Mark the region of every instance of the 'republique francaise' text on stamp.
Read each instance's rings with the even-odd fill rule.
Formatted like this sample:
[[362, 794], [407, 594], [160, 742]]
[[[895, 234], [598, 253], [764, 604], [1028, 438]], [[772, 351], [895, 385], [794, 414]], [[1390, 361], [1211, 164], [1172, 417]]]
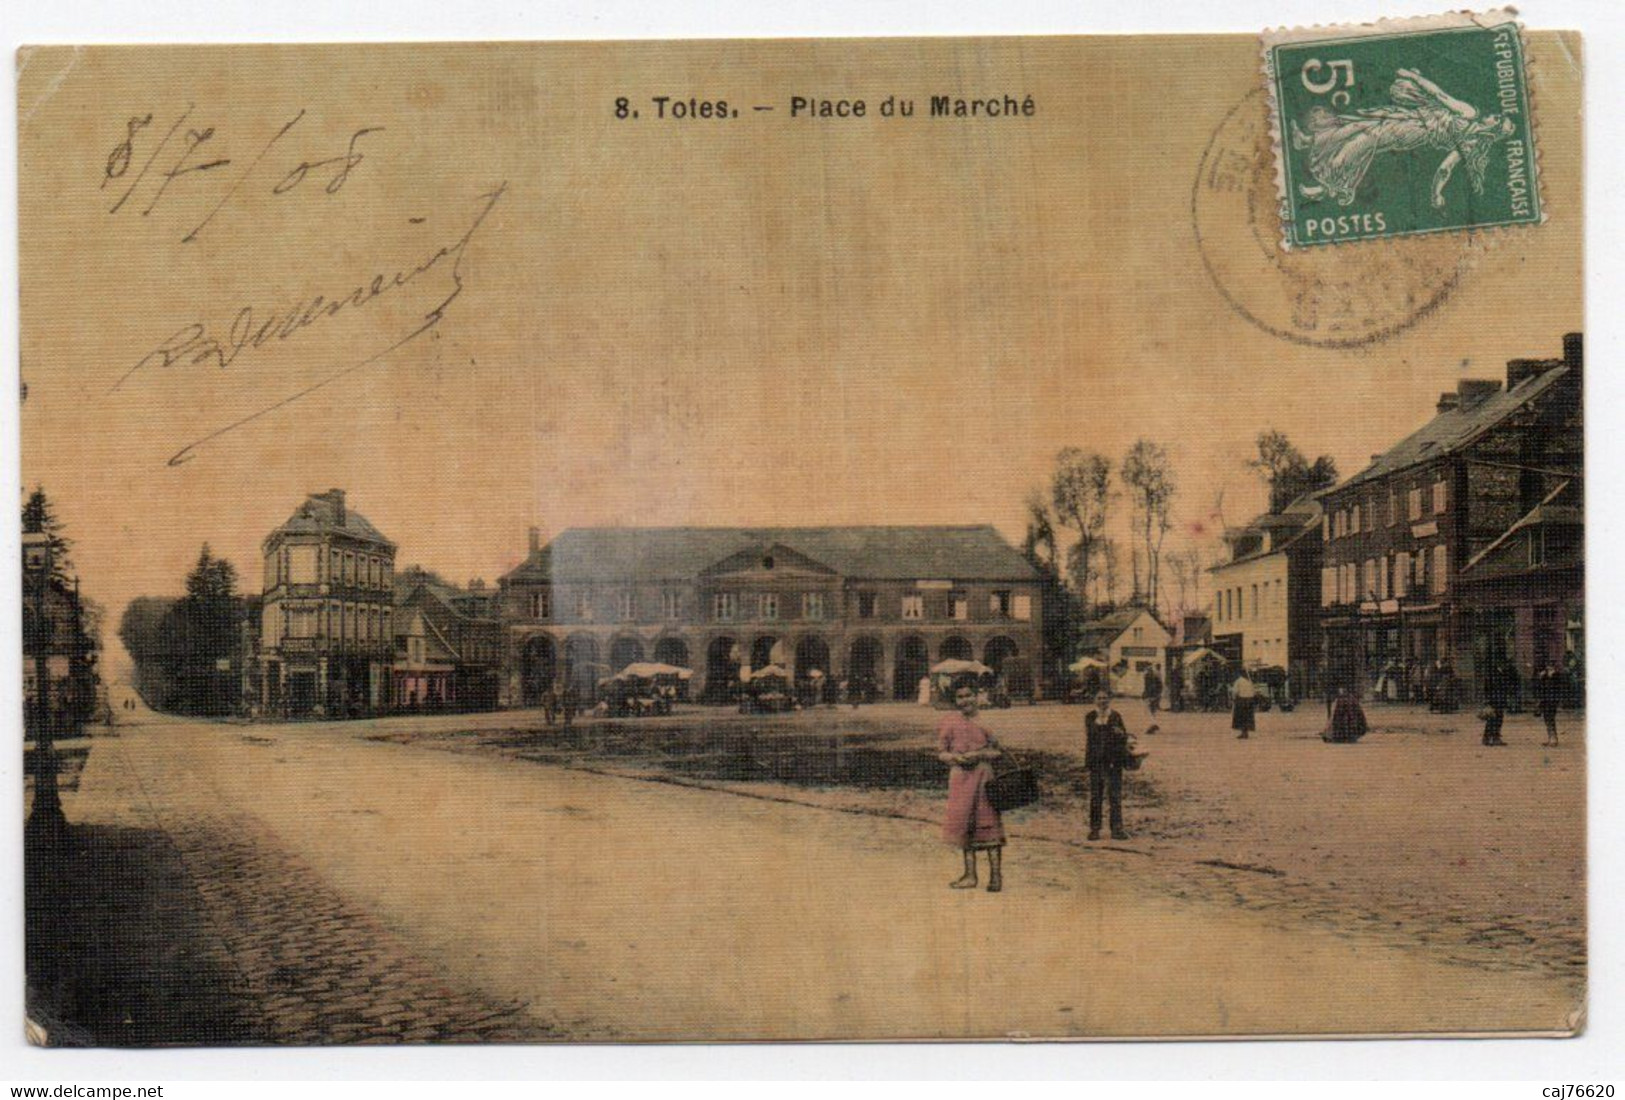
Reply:
[[1264, 68], [1269, 91], [1285, 243], [1288, 248], [1447, 231], [1537, 223], [1543, 219], [1534, 131], [1520, 26], [1508, 11], [1480, 14], [1462, 13], [1373, 24], [1271, 32], [1264, 37]]

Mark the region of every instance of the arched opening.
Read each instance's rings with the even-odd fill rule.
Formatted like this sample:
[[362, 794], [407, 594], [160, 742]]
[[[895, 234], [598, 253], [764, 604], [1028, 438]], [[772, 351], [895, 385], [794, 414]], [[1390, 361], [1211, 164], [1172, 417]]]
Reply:
[[525, 642], [520, 657], [520, 672], [522, 703], [527, 706], [540, 705], [546, 692], [552, 687], [557, 676], [557, 651], [553, 640], [546, 635], [538, 635]]
[[884, 656], [883, 645], [879, 639], [871, 636], [863, 636], [854, 640], [851, 644], [847, 669], [848, 696], [870, 702], [880, 689], [880, 675]]
[[830, 664], [830, 651], [828, 646], [819, 636], [809, 635], [798, 640], [795, 656], [795, 673], [798, 679], [807, 678], [812, 671], [817, 670], [828, 676], [832, 671]]
[[1005, 636], [998, 636], [989, 640], [984, 647], [983, 663], [993, 670], [995, 674], [1003, 675], [1005, 663], [1009, 660], [1019, 656], [1019, 648], [1013, 640]]
[[641, 640], [635, 637], [623, 636], [615, 639], [612, 643], [610, 651], [610, 672], [618, 673], [632, 663], [641, 662], [644, 656], [644, 648]]
[[657, 640], [654, 649], [654, 660], [659, 663], [685, 668], [690, 667], [687, 643], [680, 637], [664, 637]]
[[779, 639], [772, 636], [763, 636], [756, 639], [751, 648], [751, 654], [750, 667], [755, 670], [774, 663], [774, 650], [779, 644]]
[[950, 636], [942, 641], [939, 650], [939, 660], [974, 660], [974, 647], [968, 639], [958, 635]]
[[918, 635], [907, 635], [898, 640], [894, 665], [894, 698], [900, 700], [913, 699], [917, 693], [919, 680], [928, 675], [930, 664], [928, 648], [924, 639]]
[[577, 635], [568, 639], [565, 644], [565, 664], [564, 677], [582, 701], [594, 697], [597, 680], [607, 671], [600, 662], [598, 645], [593, 638], [583, 635]]
[[707, 650], [706, 675], [704, 690], [704, 700], [713, 703], [727, 703], [735, 698], [738, 688], [739, 661], [737, 640], [732, 637], [722, 636], [713, 640]]

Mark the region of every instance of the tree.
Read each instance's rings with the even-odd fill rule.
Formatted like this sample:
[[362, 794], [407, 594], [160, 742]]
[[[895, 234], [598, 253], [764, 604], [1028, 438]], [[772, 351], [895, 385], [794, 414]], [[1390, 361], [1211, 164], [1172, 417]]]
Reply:
[[237, 576], [232, 562], [214, 557], [206, 542], [185, 581], [187, 595], [175, 604], [164, 625], [171, 636], [171, 651], [178, 663], [174, 671], [181, 709], [190, 714], [228, 714], [235, 706], [232, 668], [239, 655], [243, 602], [236, 592]]
[[1135, 516], [1135, 528], [1144, 548], [1145, 587], [1140, 591], [1136, 569], [1136, 593], [1148, 607], [1157, 607], [1159, 569], [1162, 544], [1167, 531], [1171, 528], [1170, 509], [1177, 488], [1166, 448], [1142, 438], [1133, 445], [1122, 460], [1121, 478], [1130, 490]]
[[1111, 499], [1111, 463], [1100, 454], [1086, 453], [1077, 447], [1068, 447], [1058, 453], [1051, 488], [1051, 499], [1055, 523], [1076, 533], [1077, 539], [1068, 552], [1068, 571], [1076, 591], [1086, 606], [1091, 603], [1099, 580], [1094, 566], [1100, 557]]
[[1035, 490], [1027, 499], [1028, 523], [1023, 545], [1023, 554], [1039, 573], [1041, 610], [1044, 680], [1052, 684], [1058, 681], [1066, 664], [1071, 659], [1079, 611], [1078, 600], [1063, 582], [1057, 562], [1056, 534], [1052, 516], [1041, 492]]
[[1338, 481], [1338, 473], [1335, 460], [1327, 455], [1318, 456], [1311, 464], [1283, 432], [1271, 428], [1260, 432], [1256, 439], [1257, 456], [1246, 464], [1257, 473], [1269, 488], [1269, 511], [1280, 512], [1305, 493], [1327, 488]]
[[52, 575], [54, 579], [65, 581], [71, 568], [71, 556], [72, 540], [65, 536], [63, 523], [55, 515], [54, 507], [42, 487], [37, 485], [28, 497], [22, 508], [22, 529], [24, 533], [43, 533], [47, 535], [51, 553]]
[[1027, 499], [1028, 521], [1023, 547], [1024, 555], [1036, 566], [1048, 566], [1051, 571], [1056, 570], [1057, 540], [1053, 517], [1040, 491], [1034, 490]]

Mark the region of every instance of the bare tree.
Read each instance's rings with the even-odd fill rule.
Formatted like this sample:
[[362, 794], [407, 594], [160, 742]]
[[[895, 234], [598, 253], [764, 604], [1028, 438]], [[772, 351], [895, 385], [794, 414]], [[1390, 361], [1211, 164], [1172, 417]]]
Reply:
[[1087, 605], [1092, 600], [1098, 578], [1094, 567], [1099, 558], [1111, 500], [1111, 463], [1099, 454], [1087, 453], [1076, 447], [1068, 447], [1058, 453], [1051, 488], [1051, 501], [1055, 523], [1076, 533], [1077, 541], [1068, 553], [1068, 568], [1076, 589]]
[[1147, 607], [1157, 607], [1158, 578], [1162, 545], [1167, 532], [1171, 528], [1170, 509], [1177, 488], [1167, 452], [1163, 446], [1142, 438], [1133, 445], [1123, 459], [1121, 475], [1124, 483], [1129, 487], [1134, 506], [1135, 526], [1145, 551], [1145, 587], [1141, 594]]
[[1112, 539], [1103, 539], [1099, 546], [1102, 568], [1101, 572], [1104, 590], [1102, 602], [1115, 605], [1118, 601], [1121, 580], [1120, 571], [1121, 554], [1118, 543]]

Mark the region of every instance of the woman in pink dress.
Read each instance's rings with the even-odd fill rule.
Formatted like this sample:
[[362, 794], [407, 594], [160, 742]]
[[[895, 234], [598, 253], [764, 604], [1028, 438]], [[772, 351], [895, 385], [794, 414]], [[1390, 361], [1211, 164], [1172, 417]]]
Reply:
[[1001, 858], [1005, 837], [999, 813], [992, 805], [986, 788], [994, 773], [990, 762], [1002, 754], [990, 732], [973, 721], [978, 709], [976, 692], [968, 686], [960, 686], [954, 696], [959, 713], [944, 716], [938, 726], [938, 759], [950, 766], [947, 809], [942, 831], [943, 840], [963, 851], [964, 874], [949, 885], [956, 889], [969, 889], [978, 886], [976, 851], [985, 849], [989, 858], [989, 893], [1002, 890]]

